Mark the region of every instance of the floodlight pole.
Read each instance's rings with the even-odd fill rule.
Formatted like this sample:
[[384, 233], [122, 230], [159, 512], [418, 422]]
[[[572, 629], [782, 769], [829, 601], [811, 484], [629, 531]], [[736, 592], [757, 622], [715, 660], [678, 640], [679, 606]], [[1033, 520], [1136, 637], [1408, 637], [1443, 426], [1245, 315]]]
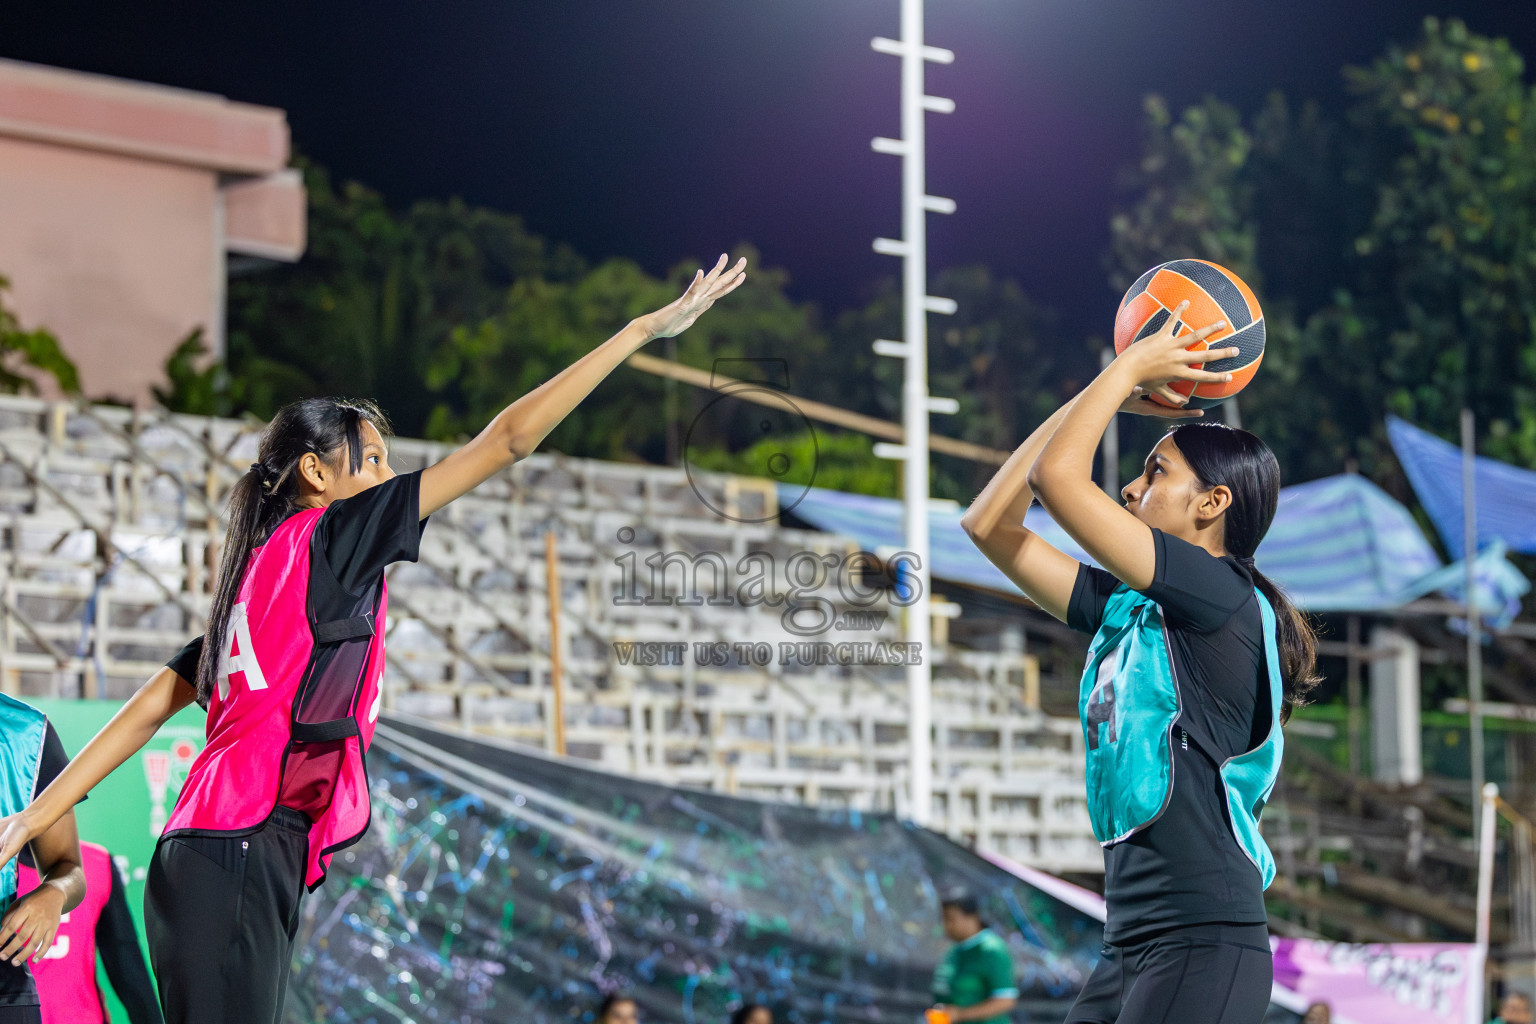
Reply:
[[926, 194], [925, 111], [952, 113], [954, 101], [925, 95], [925, 62], [952, 63], [953, 52], [923, 45], [923, 0], [901, 0], [901, 40], [874, 38], [873, 50], [901, 57], [901, 139], [875, 138], [873, 150], [903, 158], [902, 239], [877, 238], [874, 251], [903, 258], [903, 341], [878, 340], [873, 343], [876, 353], [905, 359], [903, 393], [903, 442], [899, 445], [875, 444], [876, 456], [903, 460], [904, 544], [914, 563], [902, 568], [904, 596], [916, 592], [904, 611], [905, 638], [917, 655], [917, 663], [906, 666], [909, 695], [909, 819], [918, 824], [927, 824], [932, 812], [932, 761], [929, 499], [929, 413], [958, 411], [955, 399], [931, 398], [927, 388], [927, 313], [953, 314], [957, 308], [954, 300], [927, 295], [926, 212], [953, 213], [954, 201]]

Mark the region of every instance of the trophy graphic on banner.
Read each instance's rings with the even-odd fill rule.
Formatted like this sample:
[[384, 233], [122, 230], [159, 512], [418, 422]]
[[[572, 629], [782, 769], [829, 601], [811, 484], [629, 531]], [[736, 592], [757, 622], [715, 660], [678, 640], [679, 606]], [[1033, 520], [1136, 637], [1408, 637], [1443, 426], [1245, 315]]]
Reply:
[[176, 737], [171, 743], [168, 750], [146, 750], [142, 755], [146, 780], [150, 793], [150, 833], [158, 838], [168, 821], [167, 802], [173, 791], [178, 793], [185, 782], [199, 749], [197, 742], [187, 737]]
[[199, 749], [198, 745], [189, 738], [182, 737], [174, 740], [170, 746], [171, 763], [168, 783], [175, 786], [177, 794], [186, 780]]
[[166, 750], [150, 750], [143, 752], [142, 757], [146, 780], [149, 788], [151, 804], [150, 815], [150, 829], [151, 835], [158, 837], [165, 827], [167, 820], [166, 800], [171, 764], [171, 753]]

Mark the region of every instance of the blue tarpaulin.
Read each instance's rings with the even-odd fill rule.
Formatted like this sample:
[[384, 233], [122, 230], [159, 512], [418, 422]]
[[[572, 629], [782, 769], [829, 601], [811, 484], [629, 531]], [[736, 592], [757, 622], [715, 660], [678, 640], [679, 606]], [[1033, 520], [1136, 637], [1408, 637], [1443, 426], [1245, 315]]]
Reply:
[[[1259, 567], [1286, 590], [1299, 606], [1313, 612], [1381, 610], [1399, 606], [1435, 590], [1459, 597], [1460, 575], [1447, 571], [1407, 509], [1365, 478], [1355, 475], [1340, 475], [1282, 489], [1274, 523], [1255, 557]], [[866, 550], [877, 553], [903, 548], [902, 505], [898, 500], [787, 485], [780, 488], [781, 501], [796, 502], [788, 511], [819, 529], [851, 537]], [[1010, 592], [1017, 589], [972, 543], [959, 524], [964, 510], [954, 502], [934, 501], [930, 510], [931, 572], [937, 579]], [[1506, 608], [1529, 584], [1493, 550], [1479, 559], [1480, 603], [1486, 608]], [[1081, 561], [1093, 561], [1041, 507], [1032, 507], [1024, 523], [1047, 541]]]
[[[1462, 477], [1463, 463], [1460, 448], [1396, 417], [1388, 417], [1388, 437], [1418, 498], [1452, 557], [1461, 558], [1464, 546], [1464, 527]], [[1494, 541], [1502, 541], [1510, 550], [1536, 555], [1536, 471], [1516, 467], [1485, 457], [1477, 457], [1474, 462], [1477, 544], [1480, 549]]]
[[1381, 489], [1360, 475], [1343, 474], [1281, 489], [1275, 520], [1256, 554], [1257, 567], [1281, 585], [1301, 607], [1316, 611], [1369, 611], [1406, 604], [1405, 592], [1422, 578], [1440, 568], [1441, 562], [1409, 511]]
[[[868, 551], [878, 553], [885, 549], [900, 549], [905, 546], [901, 502], [897, 500], [794, 485], [780, 485], [779, 496], [785, 509], [818, 529], [850, 537]], [[933, 575], [950, 581], [998, 590], [1017, 591], [1012, 582], [978, 550], [959, 524], [964, 511], [956, 502], [937, 500], [930, 502], [930, 546], [934, 569]], [[1031, 508], [1025, 523], [1055, 546], [1084, 562], [1091, 559], [1040, 507]]]

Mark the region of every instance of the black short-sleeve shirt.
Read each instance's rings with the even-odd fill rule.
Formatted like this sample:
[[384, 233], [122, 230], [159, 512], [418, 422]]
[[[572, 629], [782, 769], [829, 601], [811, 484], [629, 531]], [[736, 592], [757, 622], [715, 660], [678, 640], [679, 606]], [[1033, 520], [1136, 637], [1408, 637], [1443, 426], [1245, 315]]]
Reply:
[[349, 592], [357, 593], [390, 564], [400, 561], [416, 561], [419, 555], [419, 543], [426, 521], [419, 515], [420, 471], [398, 476], [351, 497], [332, 502], [321, 517], [314, 533], [318, 549], [323, 551], [338, 582]]
[[[33, 976], [27, 966], [13, 967], [8, 959], [0, 963], [0, 1006], [32, 1006], [40, 1004]], [[62, 743], [51, 722], [45, 724], [45, 735], [33, 795], [35, 799], [66, 767], [69, 760]], [[19, 860], [31, 866], [30, 850], [24, 850]]]
[[[397, 476], [348, 498], [332, 502], [321, 516], [314, 534], [315, 550], [323, 551], [337, 582], [350, 594], [361, 591], [392, 562], [418, 560], [419, 544], [426, 521], [419, 516], [420, 471]], [[203, 638], [198, 636], [166, 663], [181, 679], [194, 683]], [[315, 577], [311, 575], [311, 596], [315, 588]]]
[[[1153, 583], [1143, 593], [1157, 602], [1163, 612], [1174, 670], [1185, 705], [1173, 729], [1174, 783], [1168, 806], [1153, 824], [1105, 851], [1108, 943], [1126, 944], [1170, 928], [1203, 923], [1266, 923], [1261, 874], [1232, 835], [1218, 765], [1262, 743], [1269, 726], [1269, 695], [1261, 619], [1251, 574], [1233, 557], [1216, 558], [1202, 548], [1153, 529], [1156, 563]], [[1090, 634], [1098, 629], [1107, 601], [1121, 581], [1103, 569], [1081, 566], [1068, 611], [1069, 627]]]

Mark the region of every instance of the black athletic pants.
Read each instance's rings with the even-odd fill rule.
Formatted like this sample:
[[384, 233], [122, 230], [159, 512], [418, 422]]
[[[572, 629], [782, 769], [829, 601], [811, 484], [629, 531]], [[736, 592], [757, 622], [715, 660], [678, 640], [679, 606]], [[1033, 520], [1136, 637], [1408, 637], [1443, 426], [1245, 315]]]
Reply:
[[184, 835], [161, 838], [148, 872], [145, 897], [145, 920], [151, 960], [167, 1024], [276, 1024], [281, 1021], [294, 937], [298, 926], [310, 821], [302, 812], [279, 806], [256, 832], [237, 836]]
[[1273, 963], [1266, 925], [1205, 924], [1172, 929], [1145, 940], [1123, 946], [1103, 945], [1101, 958], [1067, 1018], [1067, 1024], [1259, 1024], [1266, 1014], [1272, 990]]

